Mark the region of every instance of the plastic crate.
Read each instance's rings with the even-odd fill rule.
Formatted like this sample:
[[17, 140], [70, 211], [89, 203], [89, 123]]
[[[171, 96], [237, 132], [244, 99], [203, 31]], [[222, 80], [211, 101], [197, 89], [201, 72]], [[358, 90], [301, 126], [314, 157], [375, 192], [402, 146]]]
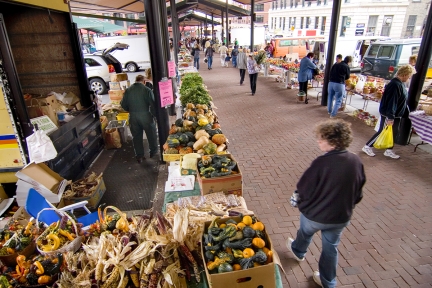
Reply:
[[118, 129], [119, 132], [121, 137], [122, 143], [126, 143], [127, 141], [127, 135], [126, 120], [111, 120], [106, 128], [106, 130], [113, 129]]
[[124, 120], [126, 121], [126, 125], [129, 125], [129, 113], [118, 113], [116, 117], [117, 120], [122, 121], [120, 120]]

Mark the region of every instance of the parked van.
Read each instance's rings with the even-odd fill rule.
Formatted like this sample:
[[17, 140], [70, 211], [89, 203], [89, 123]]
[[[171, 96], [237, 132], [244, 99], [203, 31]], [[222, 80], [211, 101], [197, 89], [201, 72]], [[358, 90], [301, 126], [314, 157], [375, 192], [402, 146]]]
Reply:
[[403, 39], [384, 41], [379, 41], [371, 44], [366, 52], [361, 64], [361, 74], [369, 76], [379, 77], [388, 80], [393, 79], [399, 67], [403, 65], [409, 64], [409, 57], [414, 54], [418, 54], [421, 42], [421, 38], [416, 38], [414, 39]]
[[[334, 56], [340, 54], [344, 57], [348, 56], [352, 56], [353, 60], [350, 67], [353, 71], [361, 69], [360, 68], [361, 61], [366, 52], [368, 47], [373, 43], [377, 41], [390, 40], [388, 37], [380, 36], [357, 36], [353, 37], [338, 37], [337, 39], [335, 51]], [[334, 63], [335, 59], [328, 61], [327, 56], [328, 40], [316, 40], [314, 46], [311, 46], [311, 51], [316, 55], [315, 57], [318, 61], [319, 66], [321, 65], [325, 66], [327, 62]]]
[[286, 56], [286, 54], [291, 54], [298, 53], [300, 59], [306, 56], [309, 51], [310, 47], [314, 45], [315, 41], [320, 39], [322, 40], [325, 38], [321, 36], [302, 36], [298, 37], [278, 38], [274, 38], [270, 41], [273, 45], [274, 49], [273, 53], [273, 57], [277, 57], [277, 58]]

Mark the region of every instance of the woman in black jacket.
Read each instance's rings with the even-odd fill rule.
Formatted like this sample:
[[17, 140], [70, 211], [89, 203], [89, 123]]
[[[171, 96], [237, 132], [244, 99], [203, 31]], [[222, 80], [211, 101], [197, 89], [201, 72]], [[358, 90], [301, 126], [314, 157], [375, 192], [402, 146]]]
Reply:
[[[398, 69], [395, 77], [386, 85], [380, 104], [379, 111], [381, 115], [379, 129], [366, 144], [362, 149], [367, 155], [372, 157], [376, 155], [371, 148], [386, 125], [392, 126], [393, 134], [393, 139], [397, 139], [399, 131], [400, 121], [401, 118], [407, 108], [407, 101], [408, 93], [404, 83], [408, 81], [415, 72], [414, 68], [410, 65], [404, 65]], [[386, 156], [394, 159], [398, 159], [401, 157], [393, 152], [393, 146], [384, 152], [384, 156]]]

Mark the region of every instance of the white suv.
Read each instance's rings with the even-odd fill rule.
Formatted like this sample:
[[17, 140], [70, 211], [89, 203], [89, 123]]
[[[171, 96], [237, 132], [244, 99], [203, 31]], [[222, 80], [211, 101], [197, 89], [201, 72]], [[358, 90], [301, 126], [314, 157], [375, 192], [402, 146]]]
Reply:
[[93, 54], [84, 54], [83, 56], [90, 87], [91, 90], [98, 94], [106, 94], [108, 89], [108, 83], [110, 80], [110, 75], [116, 73], [122, 73], [121, 63], [114, 57], [109, 54], [102, 54], [97, 52]]

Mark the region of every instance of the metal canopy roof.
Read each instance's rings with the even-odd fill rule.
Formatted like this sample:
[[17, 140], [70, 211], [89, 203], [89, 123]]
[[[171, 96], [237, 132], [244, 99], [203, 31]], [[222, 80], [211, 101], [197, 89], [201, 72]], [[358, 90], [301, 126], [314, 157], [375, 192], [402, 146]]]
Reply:
[[[199, 4], [187, 4], [185, 0], [180, 2], [176, 3], [176, 7], [177, 13], [186, 11], [191, 10], [209, 15], [213, 14], [216, 17], [222, 17], [222, 10], [225, 14], [226, 9], [226, 5], [224, 2], [216, 0], [198, 0]], [[234, 16], [238, 17], [245, 16], [250, 16], [250, 11], [241, 8], [234, 5], [228, 4], [228, 12], [229, 16]], [[169, 16], [171, 11], [170, 7], [167, 7], [167, 13]]]
[[[203, 17], [199, 15], [193, 13], [189, 13], [179, 17], [178, 20], [179, 24], [181, 25], [185, 24], [187, 26], [199, 26], [200, 24], [204, 24], [206, 21], [207, 19], [207, 24], [210, 25], [212, 24], [212, 23], [211, 19]], [[215, 25], [219, 25], [222, 24], [218, 21], [215, 21], [214, 19], [213, 23]], [[169, 18], [168, 23], [170, 27], [171, 25], [171, 21]]]
[[[94, 11], [98, 11], [104, 13], [140, 13], [144, 12], [144, 5], [143, 0], [70, 0], [70, 6], [72, 12], [80, 13]], [[198, 0], [199, 4], [186, 4], [186, 0], [176, 3], [178, 12], [192, 10], [206, 14], [211, 15], [212, 12], [215, 17], [221, 17], [221, 10], [226, 11], [225, 1], [213, 0]], [[249, 16], [251, 11], [233, 5], [228, 4], [228, 12], [229, 16]], [[236, 2], [244, 4], [250, 4], [250, 0], [236, 0]], [[268, 2], [272, 2], [267, 0], [255, 0], [255, 3]], [[169, 16], [170, 14], [170, 8], [168, 5], [167, 10]]]

